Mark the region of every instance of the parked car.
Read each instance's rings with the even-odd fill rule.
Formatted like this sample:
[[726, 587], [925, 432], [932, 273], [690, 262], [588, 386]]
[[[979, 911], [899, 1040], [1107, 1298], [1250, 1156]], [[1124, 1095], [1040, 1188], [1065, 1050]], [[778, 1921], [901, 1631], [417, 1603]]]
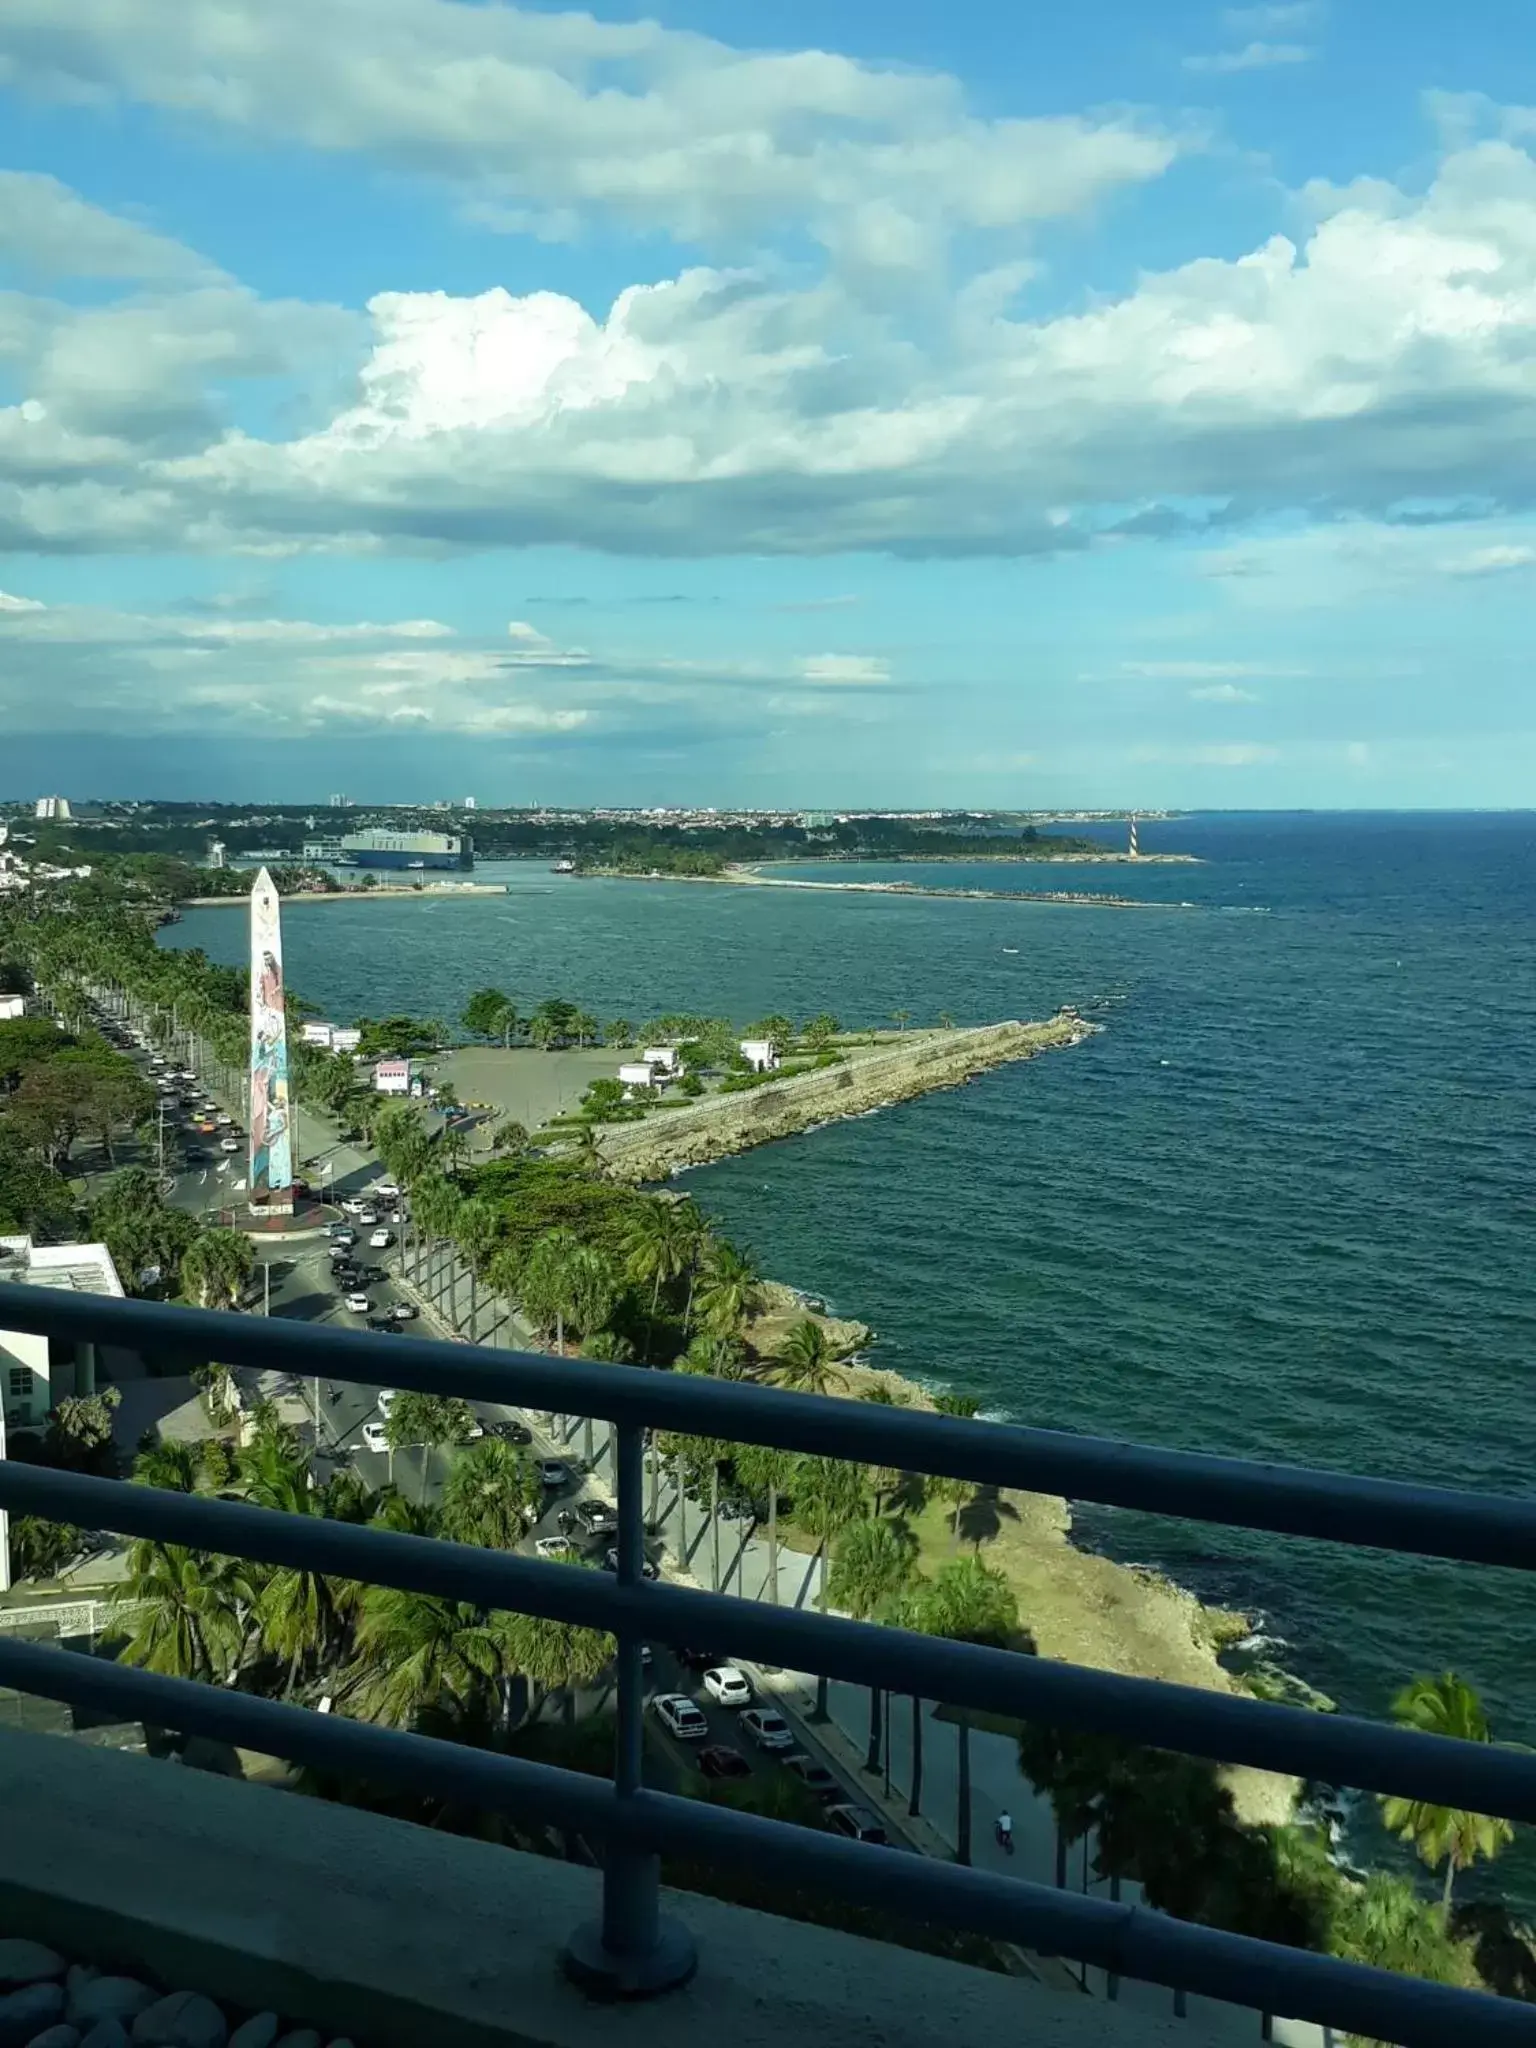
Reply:
[[380, 1417], [387, 1420], [397, 1397], [397, 1390], [391, 1389], [381, 1389], [377, 1396], [377, 1406]]
[[345, 1306], [354, 1313], [368, 1316], [372, 1310], [372, 1303], [367, 1294], [360, 1290], [346, 1294]]
[[613, 1528], [617, 1526], [614, 1510], [604, 1501], [588, 1500], [578, 1504], [574, 1512], [589, 1534], [595, 1534], [605, 1525]]
[[[659, 1573], [657, 1565], [648, 1558], [641, 1561], [641, 1578], [650, 1581], [658, 1579]], [[610, 1572], [617, 1572], [619, 1562], [617, 1548], [611, 1547], [604, 1553], [603, 1568]]]
[[686, 1669], [698, 1672], [714, 1667], [723, 1665], [727, 1661], [715, 1652], [688, 1648], [677, 1648], [672, 1652], [680, 1664]]
[[675, 1738], [684, 1741], [703, 1741], [709, 1732], [706, 1718], [696, 1704], [683, 1695], [661, 1694], [652, 1701], [653, 1710], [661, 1723]]
[[373, 1453], [386, 1453], [389, 1447], [384, 1423], [370, 1419], [363, 1424], [360, 1434], [364, 1447]]
[[712, 1667], [704, 1672], [702, 1681], [705, 1692], [718, 1704], [725, 1707], [749, 1707], [754, 1697], [750, 1682], [740, 1670], [732, 1665]]
[[570, 1561], [574, 1559], [575, 1553], [569, 1541], [565, 1537], [554, 1536], [538, 1538], [534, 1545], [536, 1556], [545, 1561]]
[[828, 1825], [833, 1831], [860, 1842], [889, 1847], [889, 1837], [880, 1821], [866, 1810], [852, 1805], [837, 1804], [827, 1807], [826, 1814]]
[[504, 1441], [517, 1445], [526, 1445], [532, 1441], [531, 1432], [525, 1425], [517, 1422], [497, 1420], [486, 1424], [487, 1433]]
[[718, 1780], [750, 1778], [751, 1766], [748, 1760], [739, 1750], [725, 1744], [710, 1744], [699, 1751], [698, 1766], [704, 1776]]
[[[396, 1322], [401, 1323], [417, 1319], [419, 1311], [416, 1305], [409, 1303], [397, 1303], [391, 1306], [389, 1313]], [[531, 1434], [525, 1431], [523, 1435], [513, 1440], [521, 1442], [531, 1441]]]
[[761, 1750], [777, 1752], [793, 1750], [794, 1737], [789, 1725], [781, 1715], [771, 1710], [754, 1708], [742, 1714], [742, 1725], [748, 1735]]
[[220, 1150], [227, 1154], [237, 1153], [241, 1149], [240, 1140], [232, 1136], [226, 1136], [220, 1139]]
[[844, 1788], [829, 1769], [803, 1752], [797, 1752], [783, 1758], [784, 1767], [801, 1781], [806, 1788], [825, 1803], [838, 1803], [842, 1801]]
[[392, 1245], [394, 1241], [393, 1234], [390, 1230], [383, 1228], [377, 1228], [372, 1231], [369, 1238], [369, 1245], [371, 1249], [382, 1250]]
[[552, 1458], [539, 1461], [538, 1474], [541, 1484], [546, 1488], [552, 1490], [561, 1489], [569, 1483], [572, 1477], [569, 1467], [564, 1461]]

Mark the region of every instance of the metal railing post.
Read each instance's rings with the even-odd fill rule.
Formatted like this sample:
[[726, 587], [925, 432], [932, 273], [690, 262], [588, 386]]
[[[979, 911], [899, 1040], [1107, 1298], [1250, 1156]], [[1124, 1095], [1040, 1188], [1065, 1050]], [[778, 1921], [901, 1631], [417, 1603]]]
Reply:
[[[580, 1927], [569, 1941], [564, 1958], [567, 1973], [586, 1990], [613, 1998], [648, 1997], [686, 1984], [695, 1973], [697, 1958], [692, 1938], [681, 1924], [660, 1916], [660, 1857], [614, 1843], [605, 1853], [601, 1919]], [[641, 1640], [622, 1625], [617, 1636], [616, 1736], [614, 1786], [619, 1799], [632, 1798], [642, 1787], [644, 1684]], [[637, 1424], [616, 1427], [615, 1487], [618, 1519], [617, 1580], [621, 1587], [641, 1584], [644, 1564], [643, 1429]]]

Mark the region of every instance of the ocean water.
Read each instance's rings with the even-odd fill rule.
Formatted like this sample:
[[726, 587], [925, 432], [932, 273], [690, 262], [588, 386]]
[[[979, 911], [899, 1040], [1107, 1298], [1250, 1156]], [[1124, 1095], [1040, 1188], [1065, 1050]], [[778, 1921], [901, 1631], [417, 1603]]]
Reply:
[[[1107, 1026], [1093, 1041], [898, 1109], [834, 1126], [690, 1175], [690, 1192], [765, 1265], [876, 1326], [881, 1363], [979, 1394], [988, 1413], [1035, 1424], [1386, 1476], [1529, 1495], [1536, 1410], [1536, 1073], [1536, 815], [1269, 815], [1192, 818], [1143, 828], [1143, 849], [1197, 853], [1198, 868], [810, 867], [803, 874], [994, 888], [1080, 887], [1144, 900], [1137, 910], [564, 879], [530, 866], [483, 871], [511, 881], [506, 898], [290, 907], [284, 919], [290, 982], [340, 1014], [426, 1008], [453, 1017], [471, 988], [492, 981], [529, 1006], [566, 993], [606, 1017], [687, 1008], [735, 1015], [834, 1009], [847, 1023], [1040, 1016], [1072, 1001]], [[1529, 1584], [1517, 1573], [1470, 1569], [1085, 1510], [1083, 1537], [1256, 1614], [1285, 1664], [1352, 1709], [1380, 1714], [1406, 1675], [1452, 1667], [1481, 1688], [1499, 1736], [1536, 1743], [1536, 1632]], [[191, 911], [166, 940], [240, 957], [238, 912]], [[1517, 1851], [1502, 1875], [1536, 1895], [1536, 1859]]]

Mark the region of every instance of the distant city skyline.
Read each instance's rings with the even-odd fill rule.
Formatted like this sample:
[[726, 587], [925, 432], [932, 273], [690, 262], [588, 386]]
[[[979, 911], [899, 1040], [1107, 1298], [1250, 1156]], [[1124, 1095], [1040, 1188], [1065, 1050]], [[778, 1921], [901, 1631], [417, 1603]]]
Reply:
[[1108, 1], [1037, 22], [1007, 8], [783, 0], [766, 28], [724, 0], [538, 9], [478, 0], [8, 1], [0, 13], [0, 728], [11, 789], [273, 802], [306, 785], [381, 804], [470, 790], [481, 805], [685, 802], [1123, 808], [1518, 807], [1536, 786], [1536, 714], [1526, 652], [1536, 581], [1536, 117], [1509, 83], [1527, 0], [1474, 0], [1450, 17], [1430, 0]]

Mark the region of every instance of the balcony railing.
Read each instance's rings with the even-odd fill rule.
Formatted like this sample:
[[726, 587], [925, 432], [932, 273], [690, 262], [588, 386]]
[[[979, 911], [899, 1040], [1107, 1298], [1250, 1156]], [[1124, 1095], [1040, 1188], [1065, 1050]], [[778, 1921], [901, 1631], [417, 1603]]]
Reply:
[[1536, 1503], [1172, 1452], [631, 1368], [234, 1316], [0, 1285], [0, 1327], [104, 1344], [195, 1365], [208, 1360], [589, 1416], [613, 1425], [619, 1529], [617, 1574], [588, 1573], [513, 1555], [11, 1463], [0, 1463], [0, 1508], [607, 1630], [616, 1636], [617, 1746], [611, 1782], [0, 1637], [0, 1683], [56, 1700], [204, 1734], [297, 1762], [581, 1831], [603, 1849], [602, 1918], [572, 1933], [564, 1961], [577, 1980], [615, 1995], [638, 1996], [686, 1983], [694, 1962], [687, 1935], [659, 1915], [660, 1853], [753, 1866], [784, 1881], [1192, 1993], [1416, 2048], [1536, 2042], [1532, 2008], [1183, 1922], [1143, 1907], [1065, 1895], [1050, 1887], [841, 1840], [651, 1790], [641, 1780], [643, 1645], [710, 1641], [739, 1656], [1027, 1720], [1061, 1724], [1212, 1759], [1530, 1822], [1536, 1819], [1536, 1755], [1083, 1668], [644, 1580], [644, 1433], [653, 1427], [1212, 1522], [1529, 1571], [1536, 1567]]

